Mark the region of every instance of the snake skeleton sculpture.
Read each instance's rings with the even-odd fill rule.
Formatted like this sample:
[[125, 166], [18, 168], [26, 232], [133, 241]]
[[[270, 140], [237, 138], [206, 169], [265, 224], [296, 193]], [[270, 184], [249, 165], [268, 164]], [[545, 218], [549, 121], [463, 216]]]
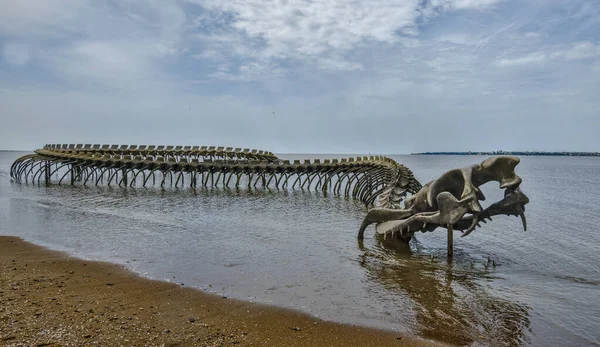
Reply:
[[[10, 174], [14, 182], [95, 185], [142, 186], [153, 185], [183, 187], [235, 187], [287, 189], [292, 188], [321, 190], [357, 199], [370, 208], [359, 230], [358, 238], [362, 240], [366, 227], [376, 222], [376, 234], [408, 242], [417, 231], [426, 232], [440, 227], [448, 229], [448, 254], [452, 255], [452, 230], [462, 230], [464, 237], [495, 215], [519, 215], [526, 230], [525, 205], [529, 200], [519, 187], [522, 180], [514, 170], [520, 159], [510, 156], [493, 157], [470, 167], [448, 171], [439, 178], [422, 186], [409, 169], [389, 158], [381, 156], [367, 156], [352, 158], [294, 161], [280, 159], [271, 152], [228, 147], [188, 146], [50, 144], [18, 159], [11, 165]], [[483, 209], [479, 201], [486, 199], [478, 187], [490, 181], [497, 181], [505, 192], [504, 199]]]

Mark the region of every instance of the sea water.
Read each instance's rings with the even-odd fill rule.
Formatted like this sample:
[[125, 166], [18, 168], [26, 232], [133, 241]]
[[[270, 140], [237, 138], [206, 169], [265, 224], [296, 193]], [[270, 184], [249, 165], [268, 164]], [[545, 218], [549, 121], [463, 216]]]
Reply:
[[[531, 201], [527, 206], [528, 231], [524, 232], [518, 218], [499, 215], [464, 239], [456, 233], [454, 258], [449, 262], [446, 255], [446, 231], [441, 229], [425, 234], [419, 232], [409, 246], [382, 244], [368, 228], [364, 242], [358, 242], [356, 234], [367, 209], [359, 202], [330, 194], [305, 190], [137, 188], [27, 185], [10, 182], [9, 169], [14, 159], [26, 153], [0, 151], [0, 235], [12, 235], [84, 258], [120, 263], [147, 277], [174, 282], [235, 298], [292, 308], [329, 320], [395, 330], [456, 344], [481, 345], [600, 345], [600, 184], [600, 158], [570, 157], [522, 157], [516, 171], [523, 179], [522, 189]], [[477, 156], [390, 156], [411, 169], [422, 184], [437, 177], [447, 170], [477, 163], [486, 158]], [[482, 188], [487, 197], [484, 207], [504, 197], [497, 183], [489, 183]], [[304, 154], [279, 156], [288, 159], [340, 157]]]

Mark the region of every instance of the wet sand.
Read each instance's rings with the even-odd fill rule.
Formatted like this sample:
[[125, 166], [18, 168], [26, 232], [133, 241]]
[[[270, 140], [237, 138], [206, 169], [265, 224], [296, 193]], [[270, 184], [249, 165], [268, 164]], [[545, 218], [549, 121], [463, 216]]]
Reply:
[[440, 346], [436, 342], [418, 339], [393, 332], [328, 322], [295, 311], [264, 305], [249, 303], [217, 296], [177, 284], [146, 279], [126, 270], [121, 265], [81, 260], [25, 242], [19, 238], [0, 236], [0, 346], [78, 346], [82, 345], [173, 346]]

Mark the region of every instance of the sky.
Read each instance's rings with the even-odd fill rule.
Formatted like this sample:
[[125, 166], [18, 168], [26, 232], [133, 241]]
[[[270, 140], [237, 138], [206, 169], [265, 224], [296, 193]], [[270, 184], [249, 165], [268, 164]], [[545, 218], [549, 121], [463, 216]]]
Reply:
[[506, 150], [600, 151], [600, 1], [592, 0], [127, 0], [0, 0], [0, 149], [32, 150], [48, 143], [211, 145], [257, 148], [275, 152], [397, 154], [430, 151]]

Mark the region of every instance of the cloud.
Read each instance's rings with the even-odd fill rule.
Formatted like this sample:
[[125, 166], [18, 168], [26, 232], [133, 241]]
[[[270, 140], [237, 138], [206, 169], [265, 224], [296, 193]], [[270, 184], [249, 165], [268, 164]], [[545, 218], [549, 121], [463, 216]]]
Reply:
[[[67, 0], [50, 0], [46, 2], [25, 0], [17, 2], [3, 2], [0, 7], [0, 32], [37, 48], [18, 57], [16, 51], [5, 53], [7, 61], [24, 63], [37, 58], [58, 76], [65, 76], [71, 80], [79, 78], [120, 89], [140, 81], [140, 75], [153, 76], [160, 73], [156, 66], [157, 55], [173, 56], [186, 54], [190, 57], [203, 61], [218, 61], [217, 68], [226, 62], [229, 72], [218, 70], [207, 73], [207, 77], [233, 81], [253, 81], [284, 76], [290, 65], [301, 65], [326, 71], [359, 71], [365, 68], [360, 55], [379, 44], [385, 47], [410, 47], [415, 44], [421, 19], [447, 11], [487, 8], [501, 2], [497, 0], [447, 0], [443, 1], [401, 0], [376, 0], [364, 3], [356, 0], [344, 0], [339, 2], [295, 0], [281, 2], [256, 0], [244, 1], [191, 0], [187, 2], [125, 0], [113, 3]], [[128, 77], [131, 83], [120, 83]]]
[[113, 41], [96, 41], [81, 41], [59, 50], [46, 59], [48, 66], [58, 74], [72, 80], [81, 81], [91, 81], [118, 88], [131, 88], [142, 83], [145, 75], [150, 68], [147, 61], [154, 56], [161, 55], [161, 52], [151, 45], [146, 45], [137, 43]]
[[591, 42], [579, 42], [569, 45], [564, 45], [545, 48], [543, 50], [518, 57], [499, 59], [493, 62], [493, 64], [500, 67], [526, 65], [543, 63], [547, 61], [559, 60], [568, 61], [572, 61], [600, 57], [600, 46], [597, 45]]
[[494, 65], [502, 67], [505, 66], [513, 66], [533, 64], [537, 64], [542, 63], [548, 59], [547, 55], [540, 53], [532, 53], [525, 56], [514, 58], [504, 59], [500, 59], [494, 62]]
[[9, 64], [17, 66], [22, 66], [28, 63], [31, 57], [30, 56], [29, 48], [25, 45], [19, 44], [9, 44], [11, 43], [3, 45], [5, 46], [2, 49], [2, 56]]
[[488, 8], [497, 4], [503, 0], [439, 0], [431, 2], [434, 4], [439, 3], [438, 6], [461, 10], [466, 9], [481, 9]]
[[271, 78], [285, 75], [285, 71], [276, 66], [272, 66], [265, 63], [251, 62], [235, 68], [235, 70], [230, 69], [227, 65], [223, 65], [218, 68], [218, 71], [211, 74], [208, 76], [213, 78], [231, 81], [245, 82]]
[[196, 27], [204, 33], [194, 36], [201, 41], [203, 48], [195, 57], [221, 59], [231, 54], [238, 58], [265, 61], [295, 61], [299, 63], [312, 64], [325, 70], [349, 71], [362, 69], [364, 65], [347, 55], [352, 52], [378, 45], [390, 46], [410, 44], [405, 38], [411, 38], [418, 34], [419, 21], [425, 16], [431, 16], [436, 11], [474, 9], [480, 9], [499, 3], [499, 0], [453, 0], [424, 2], [420, 0], [374, 0], [366, 2], [354, 0], [332, 1], [309, 1], [305, 0], [271, 1], [254, 0], [244, 1], [197, 0], [193, 1], [205, 10], [195, 21]]
[[395, 42], [398, 33], [411, 34], [417, 17], [416, 10], [420, 2], [416, 0], [398, 1], [386, 1], [378, 0], [367, 2], [360, 7], [356, 1], [343, 1], [337, 2], [292, 0], [283, 6], [274, 1], [203, 1], [202, 6], [210, 11], [233, 13], [231, 26], [251, 38], [264, 40], [268, 50], [267, 54], [277, 56], [315, 55], [330, 51], [348, 51], [365, 41], [386, 42]]
[[[44, 136], [50, 141], [81, 141], [126, 142], [215, 143], [262, 147], [272, 150], [401, 152], [435, 150], [477, 150], [545, 148], [576, 149], [572, 139], [577, 138], [579, 149], [600, 147], [593, 133], [600, 104], [596, 91], [600, 83], [599, 2], [595, 0], [575, 0], [567, 2], [522, 2], [514, 0], [279, 0], [275, 1], [149, 0], [89, 1], [84, 0], [0, 1], [0, 113], [8, 119], [0, 129], [0, 148], [28, 148], [41, 139], [23, 132], [29, 124], [53, 124]], [[570, 124], [566, 115], [578, 114], [578, 123]], [[511, 134], [509, 145], [503, 134]]]
[[78, 29], [71, 24], [79, 22], [78, 15], [89, 6], [88, 0], [48, 0], [40, 1], [25, 0], [21, 1], [0, 1], [0, 33], [15, 38], [53, 38], [64, 37]]
[[61, 82], [86, 88], [99, 88], [123, 91], [137, 91], [153, 85], [170, 85], [172, 78], [161, 69], [161, 64], [184, 53], [187, 47], [182, 43], [187, 19], [185, 13], [178, 2], [125, 0], [113, 3], [72, 0], [54, 0], [44, 1], [23, 0], [0, 2], [0, 37], [11, 37], [11, 43], [2, 46], [2, 58], [11, 65], [23, 65], [34, 60], [49, 75]]
[[559, 49], [550, 54], [551, 59], [560, 59], [569, 61], [574, 60], [578, 60], [596, 57], [600, 57], [600, 46], [597, 45], [590, 42], [580, 42], [574, 44], [570, 47], [563, 49]]

